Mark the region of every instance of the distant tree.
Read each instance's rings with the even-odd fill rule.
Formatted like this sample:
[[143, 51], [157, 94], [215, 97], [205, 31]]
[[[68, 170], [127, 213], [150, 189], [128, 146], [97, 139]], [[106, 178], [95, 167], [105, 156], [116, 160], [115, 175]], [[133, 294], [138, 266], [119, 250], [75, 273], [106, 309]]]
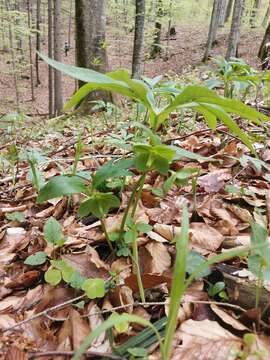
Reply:
[[[61, 29], [62, 31], [61, 22], [61, 0], [54, 0], [54, 14], [53, 18], [54, 38], [54, 59], [60, 62], [62, 61], [62, 42]], [[62, 73], [56, 69], [54, 72], [54, 115], [56, 116], [60, 114], [62, 110], [63, 106], [62, 89]]]
[[262, 24], [263, 27], [266, 27], [270, 16], [270, 0], [269, 2], [266, 13], [265, 14]]
[[217, 33], [219, 22], [219, 17], [221, 10], [222, 4], [222, 0], [214, 0], [211, 18], [206, 47], [203, 59], [203, 61], [207, 61], [208, 59], [213, 45], [216, 40]]
[[[52, 12], [53, 12], [52, 0], [48, 0], [48, 50], [48, 54], [49, 58], [53, 58], [53, 16]], [[53, 71], [52, 67], [48, 66], [48, 83], [49, 103], [49, 118], [52, 118], [54, 114], [54, 98], [53, 75]]]
[[266, 30], [261, 44], [260, 47], [258, 55], [259, 58], [262, 62], [262, 67], [263, 69], [269, 66], [269, 62], [265, 63], [268, 58], [270, 54], [269, 49], [270, 51], [270, 45], [269, 47], [270, 41], [270, 22]]
[[225, 20], [226, 23], [229, 19], [230, 18], [233, 6], [233, 1], [235, 0], [229, 0], [227, 6]]
[[[33, 102], [35, 98], [34, 93], [34, 82], [33, 67], [32, 48], [32, 39], [31, 34], [30, 32], [28, 37], [29, 55], [30, 73], [31, 95], [31, 99]], [[28, 28], [31, 29], [32, 25], [32, 9], [31, 5], [32, 5], [30, 0], [27, 0], [27, 12]]]
[[132, 77], [135, 78], [139, 78], [141, 74], [141, 63], [143, 52], [144, 38], [144, 34], [145, 12], [145, 0], [136, 0], [135, 24], [134, 44], [133, 48], [132, 69]]
[[256, 26], [256, 19], [257, 15], [262, 3], [262, 0], [254, 0], [253, 8], [252, 9], [250, 19], [250, 24], [252, 28], [255, 28]]
[[157, 57], [157, 56], [161, 54], [161, 38], [162, 24], [161, 20], [164, 14], [163, 3], [163, 1], [161, 0], [157, 0], [156, 9], [155, 23], [154, 38], [153, 44], [152, 44], [150, 52], [150, 57], [153, 59]]
[[[36, 51], [40, 51], [41, 47], [40, 34], [40, 27], [41, 9], [41, 0], [37, 0], [36, 5]], [[37, 87], [40, 83], [39, 72], [39, 57], [37, 53], [36, 54], [35, 60], [36, 74], [36, 85]]]
[[[75, 7], [76, 29], [76, 60], [77, 66], [92, 69], [101, 72], [106, 72], [107, 66], [106, 46], [105, 37], [106, 27], [105, 0], [75, 0]], [[85, 112], [89, 112], [93, 106], [92, 101], [99, 99], [105, 101], [112, 101], [112, 97], [111, 94], [103, 91], [92, 91], [84, 101], [80, 109]], [[79, 82], [80, 87], [85, 83]]]
[[241, 18], [242, 18], [244, 0], [235, 0], [232, 20], [230, 32], [228, 41], [228, 45], [226, 55], [226, 59], [228, 60], [233, 57], [237, 56], [238, 47], [240, 35]]

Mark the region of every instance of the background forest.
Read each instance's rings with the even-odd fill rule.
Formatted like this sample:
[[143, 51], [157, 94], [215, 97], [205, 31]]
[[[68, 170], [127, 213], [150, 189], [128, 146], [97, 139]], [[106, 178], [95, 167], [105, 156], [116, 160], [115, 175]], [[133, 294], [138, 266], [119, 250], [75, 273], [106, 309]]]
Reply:
[[56, 359], [207, 360], [270, 360], [270, 247], [270, 0], [0, 0], [0, 360]]

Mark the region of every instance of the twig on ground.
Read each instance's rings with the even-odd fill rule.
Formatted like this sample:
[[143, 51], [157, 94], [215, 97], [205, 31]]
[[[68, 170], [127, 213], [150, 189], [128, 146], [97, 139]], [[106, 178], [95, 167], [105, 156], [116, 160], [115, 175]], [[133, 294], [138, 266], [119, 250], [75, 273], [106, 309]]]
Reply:
[[[40, 357], [44, 357], [51, 356], [49, 357], [60, 356], [71, 357], [77, 352], [75, 351], [63, 351], [59, 350], [59, 351], [36, 352], [29, 352], [28, 354], [28, 358], [30, 359], [34, 359]], [[84, 357], [85, 356], [89, 358], [106, 358], [114, 360], [121, 360], [126, 359], [125, 357], [107, 353], [96, 352], [92, 351], [88, 351], [84, 353]]]

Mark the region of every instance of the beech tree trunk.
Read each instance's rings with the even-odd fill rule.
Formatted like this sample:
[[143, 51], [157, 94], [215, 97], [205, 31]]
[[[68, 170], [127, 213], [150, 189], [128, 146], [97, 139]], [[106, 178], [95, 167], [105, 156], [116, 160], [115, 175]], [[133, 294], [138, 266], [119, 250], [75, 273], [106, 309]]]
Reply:
[[225, 22], [227, 22], [229, 19], [231, 15], [233, 4], [233, 0], [229, 0], [228, 3], [227, 7], [226, 12]]
[[263, 63], [262, 68], [264, 69], [269, 65], [264, 63], [265, 61], [269, 56], [269, 45], [268, 45], [270, 41], [270, 22], [265, 32], [265, 34], [262, 43], [261, 43], [258, 55], [259, 58], [262, 62]]
[[[61, 62], [62, 60], [62, 47], [61, 24], [61, 0], [54, 0], [54, 18], [53, 16], [54, 22], [53, 26], [54, 28], [54, 60]], [[54, 115], [56, 116], [60, 114], [62, 110], [63, 106], [62, 89], [62, 73], [56, 69], [54, 72]]]
[[[52, 4], [52, 0], [48, 0], [48, 54], [49, 58], [53, 58], [53, 29]], [[53, 82], [53, 70], [51, 66], [48, 66], [48, 83], [49, 103], [49, 118], [52, 118], [54, 113], [54, 104], [53, 99], [54, 101]]]
[[[41, 0], [37, 0], [36, 5], [36, 31], [37, 29], [36, 36], [36, 51], [40, 51], [40, 16], [41, 4]], [[36, 85], [37, 87], [40, 83], [39, 72], [39, 57], [37, 53], [36, 54], [35, 60], [36, 70]]]
[[243, 11], [243, 0], [235, 0], [234, 7], [233, 15], [232, 19], [231, 28], [228, 41], [228, 46], [226, 55], [226, 59], [228, 60], [233, 57], [237, 57], [238, 44], [239, 42], [240, 34], [241, 20]]
[[203, 61], [207, 61], [208, 59], [213, 45], [216, 40], [217, 33], [219, 21], [219, 16], [221, 9], [222, 4], [222, 0], [214, 0], [212, 13], [207, 42], [205, 51], [203, 59]]
[[153, 59], [157, 57], [161, 52], [161, 48], [160, 43], [161, 45], [161, 36], [162, 26], [161, 19], [163, 15], [163, 4], [162, 0], [158, 0], [157, 4], [156, 13], [155, 28], [154, 35], [154, 39], [153, 43], [151, 47], [150, 53], [150, 57]]
[[136, 0], [136, 6], [135, 25], [134, 44], [133, 49], [132, 70], [132, 77], [137, 79], [140, 78], [141, 72], [141, 64], [143, 52], [144, 38], [144, 34], [145, 12], [145, 0]]
[[262, 24], [263, 27], [266, 27], [270, 16], [270, 0], [269, 2], [266, 13], [265, 14]]
[[[32, 41], [31, 34], [29, 34], [28, 39], [29, 51], [29, 55], [30, 73], [31, 93], [31, 100], [33, 101], [35, 100], [34, 91], [34, 81], [33, 66], [32, 47]], [[31, 0], [27, 0], [27, 4], [28, 26], [29, 30], [32, 26], [32, 5], [30, 1]]]
[[[106, 20], [105, 7], [106, 0], [75, 0], [75, 7], [76, 29], [76, 60], [77, 66], [92, 69], [101, 72], [106, 72], [107, 68], [107, 61], [105, 41]], [[83, 102], [80, 109], [84, 112], [90, 112], [93, 105], [90, 101], [97, 100], [102, 100], [106, 102], [112, 102], [112, 97], [110, 93], [102, 91], [92, 91]], [[79, 80], [79, 88], [85, 83]]]
[[252, 28], [255, 28], [256, 26], [256, 18], [259, 10], [261, 6], [262, 1], [260, 0], [254, 0], [253, 8], [252, 9], [250, 19], [250, 24]]

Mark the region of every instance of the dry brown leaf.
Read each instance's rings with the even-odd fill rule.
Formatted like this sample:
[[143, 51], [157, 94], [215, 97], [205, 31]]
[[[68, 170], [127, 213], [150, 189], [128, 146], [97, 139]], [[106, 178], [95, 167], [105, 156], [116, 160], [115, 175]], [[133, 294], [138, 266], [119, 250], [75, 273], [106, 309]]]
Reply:
[[118, 286], [117, 288], [110, 292], [110, 297], [109, 295], [110, 300], [114, 307], [122, 306], [127, 304], [131, 305], [123, 309], [123, 312], [133, 313], [133, 306], [134, 302], [133, 293], [132, 289], [127, 286]]
[[244, 331], [249, 329], [245, 326], [239, 321], [233, 317], [227, 312], [215, 304], [210, 304], [210, 306], [212, 310], [221, 320], [235, 329], [239, 331]]
[[[91, 302], [87, 307], [87, 311], [89, 322], [90, 331], [92, 331], [95, 329], [104, 322], [104, 320], [103, 316], [99, 313], [100, 311], [99, 307], [97, 306], [95, 302]], [[95, 339], [91, 346], [89, 350], [97, 352], [104, 352], [102, 353], [110, 352], [110, 345], [109, 341], [106, 337], [106, 333], [104, 332], [103, 332]]]
[[94, 248], [88, 246], [87, 253], [83, 254], [68, 254], [62, 255], [62, 259], [66, 261], [70, 266], [79, 271], [81, 275], [90, 278], [102, 278], [107, 279], [111, 276], [108, 271], [108, 267], [100, 258], [98, 254]]
[[231, 170], [227, 168], [223, 168], [225, 169], [221, 169], [215, 170], [206, 175], [198, 177], [198, 184], [202, 187], [203, 187], [205, 191], [209, 193], [213, 193], [217, 192], [223, 188], [225, 184], [225, 180], [229, 180], [231, 177]]
[[[171, 277], [163, 275], [151, 274], [144, 273], [141, 277], [142, 277], [143, 288], [148, 289], [153, 288], [162, 284], [167, 284], [169, 288], [171, 285]], [[137, 278], [135, 274], [132, 274], [125, 279], [125, 284], [133, 290], [131, 291], [137, 292], [139, 291]]]
[[0, 314], [0, 330], [3, 330], [10, 327], [15, 325], [16, 323], [15, 319], [9, 315], [7, 314]]
[[220, 326], [217, 322], [208, 320], [207, 319], [202, 321], [186, 320], [180, 327], [179, 331], [182, 344], [174, 349], [171, 360], [192, 360], [196, 359], [205, 360], [235, 360], [235, 353], [241, 350], [242, 340], [238, 338], [225, 329]]
[[202, 223], [191, 223], [190, 225], [191, 241], [192, 246], [198, 247], [204, 250], [214, 251], [218, 249], [221, 245], [224, 239], [222, 235], [215, 229], [206, 224]]
[[17, 347], [15, 346], [11, 346], [8, 350], [6, 354], [5, 355], [4, 360], [27, 360], [28, 357], [27, 354]]
[[78, 311], [77, 311], [73, 308], [71, 308], [69, 314], [70, 314], [70, 318], [72, 333], [72, 340], [73, 350], [78, 350], [80, 346], [85, 339], [88, 334], [89, 336], [90, 330], [89, 326], [87, 322], [87, 321], [82, 318]]
[[166, 246], [162, 243], [151, 241], [144, 246], [140, 248], [139, 252], [140, 256], [140, 264], [143, 273], [161, 274], [165, 271], [169, 269], [171, 265], [171, 258]]

